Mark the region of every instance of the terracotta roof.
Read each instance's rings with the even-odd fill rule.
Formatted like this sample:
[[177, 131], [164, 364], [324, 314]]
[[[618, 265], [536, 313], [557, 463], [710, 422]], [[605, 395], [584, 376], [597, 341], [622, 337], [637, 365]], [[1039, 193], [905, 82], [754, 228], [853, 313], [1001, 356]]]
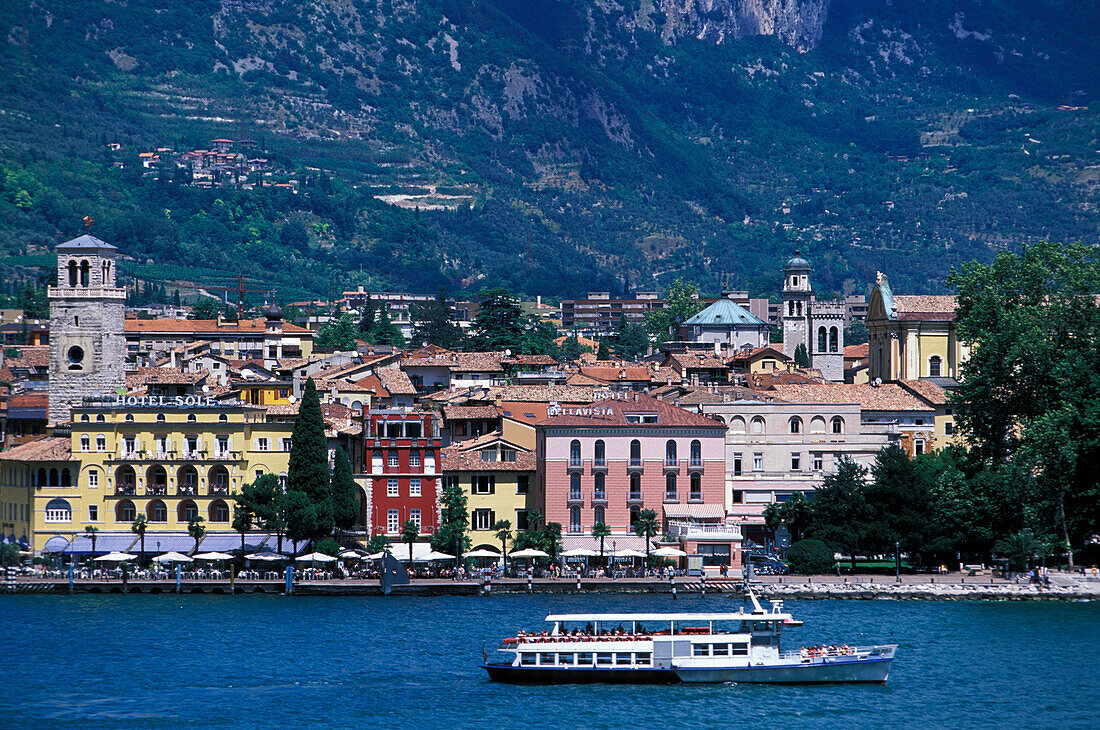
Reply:
[[599, 386], [607, 384], [607, 381], [600, 380], [589, 376], [578, 373], [575, 373], [566, 377], [565, 384], [571, 386]]
[[8, 402], [10, 408], [47, 408], [49, 398], [48, 393], [36, 393], [26, 394], [11, 395]]
[[15, 349], [19, 351], [18, 357], [5, 357], [4, 362], [6, 366], [14, 369], [23, 368], [48, 368], [50, 355], [49, 346], [5, 346], [5, 349]]
[[596, 388], [583, 386], [547, 385], [511, 385], [509, 386], [494, 386], [487, 388], [484, 395], [480, 396], [478, 400], [517, 402], [538, 402], [547, 403], [551, 401], [569, 403], [589, 403], [606, 397], [606, 388], [601, 394]]
[[759, 347], [746, 351], [740, 351], [731, 356], [730, 361], [743, 360], [748, 360], [753, 358], [770, 352], [772, 354], [782, 360], [787, 361], [793, 359], [782, 352], [782, 348], [774, 344], [766, 346]]
[[769, 389], [781, 384], [795, 384], [814, 383], [813, 379], [804, 373], [796, 372], [774, 372], [770, 373], [753, 373], [748, 375], [748, 384], [755, 389]]
[[469, 353], [444, 351], [444, 352], [413, 357], [406, 356], [402, 361], [402, 367], [442, 367], [454, 372], [486, 372], [503, 370], [502, 361], [506, 356], [503, 352], [475, 352]]
[[957, 305], [957, 297], [953, 295], [907, 295], [905, 296], [893, 296], [894, 309], [897, 313], [897, 320], [929, 320], [950, 321], [954, 319]]
[[384, 387], [391, 395], [417, 395], [417, 390], [410, 378], [404, 371], [397, 368], [381, 368], [375, 372]]
[[842, 404], [858, 404], [862, 410], [873, 411], [929, 411], [933, 410], [922, 400], [898, 385], [889, 383], [878, 386], [866, 384], [813, 383], [799, 385], [779, 384], [774, 386], [775, 393], [782, 401], [791, 403]]
[[864, 359], [869, 357], [869, 342], [857, 345], [849, 345], [844, 348], [844, 359]]
[[204, 371], [187, 373], [177, 369], [161, 367], [141, 367], [135, 372], [126, 373], [126, 388], [131, 389], [150, 384], [187, 385], [197, 384], [207, 377], [208, 373]]
[[[443, 471], [476, 471], [481, 472], [504, 471], [536, 471], [536, 458], [534, 452], [526, 450], [519, 446], [503, 440], [500, 431], [495, 431], [478, 438], [453, 444], [441, 450], [441, 467]], [[486, 447], [500, 443], [516, 451], [516, 462], [497, 461], [485, 461], [481, 459], [481, 451]]]
[[694, 352], [690, 353], [680, 352], [678, 353], [672, 353], [667, 357], [670, 361], [684, 370], [691, 368], [716, 369], [725, 369], [727, 365], [726, 361], [722, 357], [716, 356], [711, 352]]
[[9, 449], [0, 453], [0, 460], [12, 461], [33, 462], [68, 461], [72, 459], [70, 438], [66, 437], [45, 437]]
[[500, 418], [500, 411], [494, 406], [471, 406], [445, 405], [443, 411], [444, 417], [448, 420], [493, 419]]
[[[592, 426], [596, 427], [621, 426], [648, 428], [687, 427], [706, 427], [724, 429], [724, 424], [640, 393], [628, 393], [620, 397], [604, 399], [585, 406], [565, 410], [574, 410], [580, 413], [568, 413], [550, 418], [538, 425], [549, 427], [570, 426]], [[626, 417], [632, 414], [657, 415], [657, 423], [629, 423]]]
[[354, 382], [356, 385], [361, 387], [366, 390], [373, 392], [375, 396], [385, 398], [391, 395], [383, 386], [380, 379], [375, 375], [371, 375]]
[[934, 405], [946, 405], [948, 401], [946, 390], [935, 383], [927, 380], [908, 380], [904, 381], [899, 381], [899, 385], [930, 403]]
[[502, 362], [509, 364], [525, 365], [544, 366], [554, 366], [559, 362], [549, 355], [515, 355], [505, 358]]
[[585, 365], [580, 368], [580, 374], [608, 382], [627, 381], [642, 382], [651, 382], [656, 374], [653, 369], [644, 365], [627, 365], [602, 364], [598, 365]]
[[[218, 320], [191, 320], [159, 318], [157, 319], [125, 319], [125, 329], [126, 333], [188, 333], [208, 335], [219, 333], [249, 333], [262, 334], [265, 330], [265, 319], [243, 320], [236, 322], [224, 322], [220, 326]], [[311, 337], [315, 334], [310, 330], [288, 323], [283, 323], [282, 330], [284, 334], [303, 334]]]

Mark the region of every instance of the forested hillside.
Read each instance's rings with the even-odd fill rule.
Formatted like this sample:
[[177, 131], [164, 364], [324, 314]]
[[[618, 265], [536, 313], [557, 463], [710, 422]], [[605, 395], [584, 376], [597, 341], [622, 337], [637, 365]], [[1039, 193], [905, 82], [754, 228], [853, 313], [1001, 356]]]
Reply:
[[[814, 261], [820, 289], [861, 292], [879, 268], [889, 272], [898, 292], [939, 291], [952, 264], [1036, 239], [1097, 241], [1100, 194], [1099, 5], [1095, 0], [1034, 3], [1023, 0], [608, 0], [193, 0], [189, 2], [13, 0], [0, 9], [0, 251], [6, 288], [47, 261], [50, 246], [80, 231], [84, 215], [94, 218], [93, 231], [132, 257], [123, 271], [146, 281], [217, 283], [242, 272], [278, 289], [281, 298], [320, 295], [353, 284], [435, 293], [497, 286], [554, 296], [654, 287], [683, 275], [714, 291], [724, 275], [733, 286], [763, 293], [777, 289], [777, 267], [797, 245]], [[157, 148], [195, 150], [220, 137], [254, 139], [291, 186], [201, 190], [172, 170], [142, 168], [137, 154]]]

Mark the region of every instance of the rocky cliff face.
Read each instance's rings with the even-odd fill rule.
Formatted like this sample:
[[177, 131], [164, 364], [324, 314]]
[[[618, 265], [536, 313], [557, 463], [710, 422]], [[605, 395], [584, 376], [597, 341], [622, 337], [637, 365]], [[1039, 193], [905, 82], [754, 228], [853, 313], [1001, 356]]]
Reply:
[[643, 17], [650, 22], [666, 43], [685, 36], [716, 43], [757, 35], [774, 36], [802, 51], [814, 49], [821, 39], [830, 0], [635, 0], [632, 10], [635, 18]]

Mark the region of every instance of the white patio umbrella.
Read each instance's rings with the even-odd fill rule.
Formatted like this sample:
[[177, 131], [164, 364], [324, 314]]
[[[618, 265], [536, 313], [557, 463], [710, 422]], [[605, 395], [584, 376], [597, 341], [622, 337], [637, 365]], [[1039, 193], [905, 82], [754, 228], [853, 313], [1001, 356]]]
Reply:
[[509, 554], [511, 558], [536, 558], [543, 557], [541, 558], [549, 557], [548, 553], [537, 549], [529, 548], [515, 551]]
[[441, 560], [454, 560], [456, 556], [432, 550], [424, 558], [430, 561]]
[[366, 558], [368, 560], [379, 560], [383, 558], [387, 553], [387, 551], [384, 551], [376, 553], [367, 555]]
[[336, 561], [337, 558], [319, 552], [315, 552], [309, 554], [297, 557], [295, 560], [301, 562], [320, 562], [324, 563]]
[[566, 550], [560, 553], [562, 556], [569, 557], [594, 557], [600, 554], [596, 551], [581, 547]]
[[99, 557], [94, 558], [95, 561], [100, 562], [124, 562], [136, 559], [137, 556], [130, 554], [115, 551]]
[[618, 558], [632, 558], [645, 557], [645, 553], [628, 548], [619, 550], [612, 553], [613, 557]]
[[249, 560], [258, 561], [265, 561], [272, 562], [285, 560], [287, 556], [275, 553], [254, 553], [244, 557]]
[[163, 564], [174, 563], [188, 563], [192, 562], [192, 558], [188, 556], [175, 551], [170, 551], [153, 558], [154, 562]]
[[464, 553], [463, 557], [478, 558], [492, 558], [497, 559], [501, 558], [500, 553], [484, 548], [481, 548]]
[[657, 557], [683, 557], [687, 555], [685, 551], [669, 546], [665, 546], [653, 551], [651, 554]]
[[363, 552], [352, 549], [347, 549], [339, 553], [339, 557], [345, 559], [360, 559], [368, 555]]
[[220, 561], [234, 559], [232, 555], [220, 552], [208, 552], [195, 555], [192, 557], [197, 560]]

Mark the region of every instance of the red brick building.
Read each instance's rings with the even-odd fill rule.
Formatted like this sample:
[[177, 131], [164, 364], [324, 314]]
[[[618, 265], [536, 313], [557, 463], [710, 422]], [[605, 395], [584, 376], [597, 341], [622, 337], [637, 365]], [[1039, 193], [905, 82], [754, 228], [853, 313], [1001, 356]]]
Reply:
[[396, 538], [405, 522], [411, 520], [419, 525], [421, 535], [433, 535], [439, 524], [438, 486], [441, 442], [437, 415], [430, 411], [372, 410], [369, 414], [364, 435], [364, 454], [370, 456], [371, 491], [368, 509], [370, 532]]

